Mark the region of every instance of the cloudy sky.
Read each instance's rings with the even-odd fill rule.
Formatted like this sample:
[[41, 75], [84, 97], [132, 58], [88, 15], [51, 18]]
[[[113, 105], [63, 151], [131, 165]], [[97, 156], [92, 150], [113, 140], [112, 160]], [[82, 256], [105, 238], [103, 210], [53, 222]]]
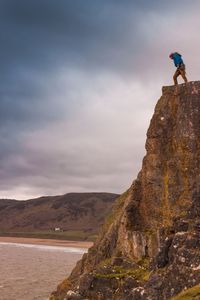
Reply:
[[176, 50], [183, 54], [189, 79], [199, 80], [200, 55], [199, 54], [200, 2], [184, 0], [171, 1], [111, 0], [0, 0], [0, 179], [0, 197], [23, 199], [44, 195], [53, 195], [71, 192], [103, 191], [120, 193], [128, 188], [140, 169], [145, 151], [144, 147], [147, 129], [156, 103], [161, 94], [161, 86], [172, 84], [172, 76], [175, 69], [168, 57], [169, 53]]

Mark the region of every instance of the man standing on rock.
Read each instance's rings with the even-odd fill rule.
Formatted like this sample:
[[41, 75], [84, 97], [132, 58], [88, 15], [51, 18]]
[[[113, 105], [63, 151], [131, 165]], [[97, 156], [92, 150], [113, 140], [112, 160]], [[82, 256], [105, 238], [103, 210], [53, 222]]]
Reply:
[[184, 80], [185, 84], [186, 83], [188, 82], [186, 76], [185, 65], [181, 56], [178, 52], [174, 52], [169, 55], [170, 58], [173, 59], [174, 63], [177, 68], [175, 72], [173, 78], [175, 86], [176, 85], [178, 84], [177, 79], [177, 78], [180, 74]]

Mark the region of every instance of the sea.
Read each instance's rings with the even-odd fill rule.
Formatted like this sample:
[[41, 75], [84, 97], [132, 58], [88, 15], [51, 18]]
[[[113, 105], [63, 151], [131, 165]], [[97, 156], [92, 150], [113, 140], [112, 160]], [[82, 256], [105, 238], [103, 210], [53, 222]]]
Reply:
[[57, 286], [62, 280], [68, 276], [78, 260], [82, 257], [83, 253], [87, 252], [87, 248], [61, 247], [55, 246], [9, 243], [0, 242], [0, 300], [48, 300], [51, 292], [55, 290]]

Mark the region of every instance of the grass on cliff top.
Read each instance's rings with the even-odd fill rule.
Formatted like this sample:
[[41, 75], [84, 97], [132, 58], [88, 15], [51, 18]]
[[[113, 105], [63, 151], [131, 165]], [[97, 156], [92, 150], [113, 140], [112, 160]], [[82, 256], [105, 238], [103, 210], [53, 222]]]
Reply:
[[176, 296], [171, 299], [173, 300], [189, 300], [193, 299], [196, 300], [200, 300], [200, 284], [198, 285], [197, 285], [182, 292]]

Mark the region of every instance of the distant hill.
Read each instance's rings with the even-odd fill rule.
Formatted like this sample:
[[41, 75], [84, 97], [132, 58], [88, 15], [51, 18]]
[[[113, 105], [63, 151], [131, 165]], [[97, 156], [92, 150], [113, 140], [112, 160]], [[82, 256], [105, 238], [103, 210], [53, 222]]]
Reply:
[[[0, 199], [0, 235], [27, 236], [35, 237], [62, 238], [80, 239], [81, 240], [91, 238], [97, 234], [99, 228], [104, 222], [105, 217], [111, 210], [114, 202], [119, 195], [108, 193], [68, 193], [67, 195], [43, 197], [24, 201]], [[54, 228], [60, 228], [61, 230], [56, 232]]]

